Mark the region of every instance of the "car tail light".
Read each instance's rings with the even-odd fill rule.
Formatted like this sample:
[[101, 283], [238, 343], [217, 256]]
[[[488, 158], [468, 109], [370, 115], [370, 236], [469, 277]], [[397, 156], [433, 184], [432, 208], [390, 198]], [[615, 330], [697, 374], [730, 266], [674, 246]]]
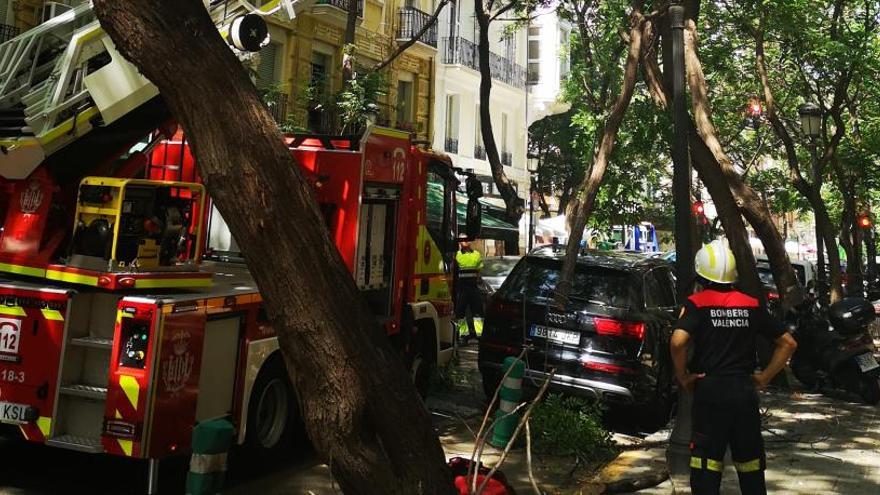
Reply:
[[586, 361], [581, 363], [585, 369], [595, 371], [614, 374], [627, 374], [632, 375], [637, 374], [635, 370], [614, 364], [591, 361]]
[[521, 303], [516, 303], [504, 302], [495, 298], [490, 304], [490, 311], [491, 311], [505, 317], [516, 318], [520, 317], [522, 314], [522, 307]]
[[645, 329], [645, 322], [632, 322], [617, 320], [602, 318], [595, 318], [594, 321], [596, 332], [601, 335], [605, 335], [632, 338], [639, 340], [644, 339]]
[[772, 292], [768, 292], [767, 296], [769, 300], [776, 300], [780, 299], [778, 292], [770, 291]]

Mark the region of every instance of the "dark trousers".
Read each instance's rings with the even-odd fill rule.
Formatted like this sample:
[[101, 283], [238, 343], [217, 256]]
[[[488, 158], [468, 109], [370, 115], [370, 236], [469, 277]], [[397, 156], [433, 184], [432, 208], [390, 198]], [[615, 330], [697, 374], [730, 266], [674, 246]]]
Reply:
[[477, 337], [476, 331], [473, 320], [474, 316], [483, 317], [483, 305], [482, 296], [478, 287], [476, 278], [459, 279], [456, 289], [456, 297], [455, 314], [458, 319], [466, 318], [470, 337]]
[[722, 378], [707, 376], [696, 383], [692, 413], [691, 471], [691, 488], [694, 495], [719, 495], [725, 453], [729, 445], [738, 475], [741, 493], [745, 495], [762, 495], [767, 494], [764, 473], [766, 462], [761, 427], [758, 396], [750, 377]]

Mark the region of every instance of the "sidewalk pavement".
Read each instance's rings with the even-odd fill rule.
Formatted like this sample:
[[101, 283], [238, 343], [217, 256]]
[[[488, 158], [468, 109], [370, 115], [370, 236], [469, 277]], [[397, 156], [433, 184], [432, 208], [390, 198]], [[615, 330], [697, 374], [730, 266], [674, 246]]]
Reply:
[[[846, 402], [816, 394], [804, 394], [787, 391], [773, 391], [762, 394], [762, 408], [767, 408], [764, 417], [764, 436], [767, 453], [767, 487], [770, 494], [820, 494], [871, 495], [880, 493], [880, 408]], [[674, 492], [671, 480], [637, 493], [648, 495], [661, 495], [690, 493], [687, 479], [676, 479]], [[739, 494], [735, 470], [727, 459], [723, 476], [722, 494]], [[662, 448], [642, 453], [640, 462], [661, 461], [666, 457]]]

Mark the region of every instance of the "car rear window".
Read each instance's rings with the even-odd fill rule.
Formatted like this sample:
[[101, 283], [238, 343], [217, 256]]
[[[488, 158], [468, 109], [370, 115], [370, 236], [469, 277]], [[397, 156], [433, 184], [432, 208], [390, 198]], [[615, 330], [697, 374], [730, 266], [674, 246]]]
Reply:
[[489, 277], [501, 276], [508, 274], [519, 260], [519, 258], [510, 257], [512, 258], [491, 258], [484, 260], [484, 265], [481, 271], [482, 276], [491, 276]]
[[[632, 279], [627, 272], [611, 268], [591, 266], [577, 264], [570, 299], [577, 302], [595, 304], [620, 308], [630, 308], [634, 307]], [[500, 290], [501, 296], [510, 300], [521, 301], [524, 295], [528, 303], [545, 304], [552, 301], [556, 287], [561, 277], [561, 261], [553, 259], [526, 258], [509, 276]]]
[[[758, 263], [758, 275], [763, 285], [768, 286], [775, 286], [775, 282], [773, 278], [772, 271], [769, 265], [765, 263]], [[805, 269], [802, 265], [792, 264], [792, 267], [801, 285], [805, 285], [806, 279]]]

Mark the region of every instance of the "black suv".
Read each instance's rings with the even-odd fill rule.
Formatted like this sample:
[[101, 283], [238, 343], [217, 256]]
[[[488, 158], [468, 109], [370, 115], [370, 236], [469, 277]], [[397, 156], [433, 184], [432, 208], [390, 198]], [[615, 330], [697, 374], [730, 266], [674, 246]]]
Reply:
[[544, 247], [524, 257], [489, 301], [479, 351], [479, 366], [487, 396], [491, 397], [501, 378], [501, 364], [506, 357], [518, 355], [524, 346], [528, 348], [525, 387], [540, 385], [552, 367], [556, 369], [550, 389], [619, 404], [636, 406], [641, 417], [653, 426], [665, 424], [673, 402], [673, 371], [668, 345], [677, 306], [672, 266], [665, 260], [648, 258], [640, 254], [600, 251], [589, 251], [579, 255], [568, 304], [563, 308], [554, 307], [554, 292], [561, 273], [564, 251]]

